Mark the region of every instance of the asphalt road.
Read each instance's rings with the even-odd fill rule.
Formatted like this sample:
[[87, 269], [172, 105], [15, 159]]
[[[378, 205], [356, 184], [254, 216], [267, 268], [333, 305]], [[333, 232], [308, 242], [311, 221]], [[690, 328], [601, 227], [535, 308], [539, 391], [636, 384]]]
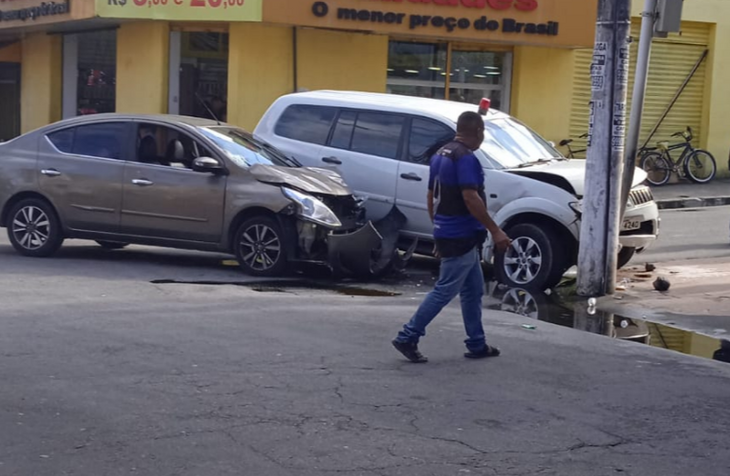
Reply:
[[432, 361], [424, 366], [405, 363], [388, 342], [422, 297], [417, 284], [399, 297], [347, 296], [323, 290], [151, 283], [158, 279], [246, 281], [236, 270], [220, 266], [217, 256], [140, 248], [109, 253], [87, 244], [68, 246], [54, 259], [28, 259], [17, 256], [2, 238], [0, 252], [0, 474], [9, 476], [106, 475], [211, 475], [318, 476], [330, 474], [375, 475], [561, 475], [726, 475], [730, 466], [730, 442], [725, 435], [729, 419], [730, 365], [540, 323], [533, 329], [522, 328], [526, 318], [490, 311], [485, 320], [489, 341], [503, 349], [501, 358], [470, 362], [461, 357], [463, 332], [456, 304], [435, 321], [422, 347]]
[[730, 207], [709, 207], [695, 209], [665, 210], [660, 212], [661, 222], [660, 236], [656, 244], [634, 258], [633, 262], [665, 262], [692, 259], [715, 258], [730, 258]]

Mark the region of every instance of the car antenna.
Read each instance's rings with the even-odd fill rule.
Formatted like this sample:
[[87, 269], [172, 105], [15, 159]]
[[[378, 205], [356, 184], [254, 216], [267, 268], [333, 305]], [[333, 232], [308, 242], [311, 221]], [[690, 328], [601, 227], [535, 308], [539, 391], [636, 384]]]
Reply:
[[195, 95], [198, 100], [217, 123], [217, 125], [221, 126], [221, 122], [219, 119], [216, 115], [210, 108], [202, 99], [198, 93], [199, 92], [195, 92]]

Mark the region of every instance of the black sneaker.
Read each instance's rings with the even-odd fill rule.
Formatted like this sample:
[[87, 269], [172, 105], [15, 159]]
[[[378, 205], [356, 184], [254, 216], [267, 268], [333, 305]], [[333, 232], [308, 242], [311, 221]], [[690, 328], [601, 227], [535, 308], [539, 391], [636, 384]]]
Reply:
[[471, 359], [481, 359], [491, 357], [498, 357], [501, 353], [499, 349], [495, 347], [491, 346], [486, 346], [483, 350], [479, 352], [473, 352], [469, 351], [464, 354], [464, 357]]
[[392, 340], [392, 345], [412, 363], [425, 363], [429, 361], [418, 349], [418, 345], [414, 343], [407, 343], [399, 342], [396, 340]]

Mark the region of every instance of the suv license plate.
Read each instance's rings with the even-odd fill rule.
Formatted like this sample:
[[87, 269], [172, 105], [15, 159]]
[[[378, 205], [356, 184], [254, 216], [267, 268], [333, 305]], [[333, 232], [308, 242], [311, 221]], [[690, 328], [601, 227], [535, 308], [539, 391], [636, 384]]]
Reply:
[[641, 228], [641, 223], [640, 219], [627, 219], [623, 221], [622, 231], [627, 231], [636, 230]]

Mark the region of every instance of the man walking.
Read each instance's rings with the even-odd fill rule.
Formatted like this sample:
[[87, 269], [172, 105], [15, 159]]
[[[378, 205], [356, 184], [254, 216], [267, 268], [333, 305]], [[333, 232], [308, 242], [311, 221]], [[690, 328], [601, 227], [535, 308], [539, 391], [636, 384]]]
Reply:
[[480, 147], [484, 139], [484, 121], [482, 116], [473, 112], [465, 112], [458, 118], [456, 138], [444, 147], [431, 159], [428, 198], [428, 210], [434, 225], [435, 253], [441, 260], [439, 280], [411, 319], [392, 342], [395, 348], [413, 363], [424, 363], [429, 360], [419, 352], [418, 345], [419, 339], [425, 335], [426, 327], [456, 295], [460, 295], [462, 314], [467, 335], [465, 358], [481, 358], [497, 356], [501, 353], [496, 347], [487, 345], [481, 319], [482, 315], [481, 301], [485, 286], [481, 265], [481, 248], [488, 230], [498, 252], [504, 252], [511, 244], [510, 240], [487, 213], [483, 168], [473, 152]]

